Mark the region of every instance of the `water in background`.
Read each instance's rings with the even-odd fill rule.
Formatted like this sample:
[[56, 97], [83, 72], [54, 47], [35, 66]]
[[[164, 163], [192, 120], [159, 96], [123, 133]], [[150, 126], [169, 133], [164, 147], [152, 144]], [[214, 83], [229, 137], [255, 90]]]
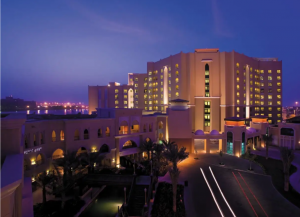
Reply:
[[88, 114], [88, 109], [64, 109], [60, 110], [34, 110], [16, 111], [10, 111], [0, 112], [2, 114], [19, 113], [34, 114], [32, 113], [39, 114], [50, 114], [61, 115], [74, 114], [78, 114], [80, 112], [82, 114]]

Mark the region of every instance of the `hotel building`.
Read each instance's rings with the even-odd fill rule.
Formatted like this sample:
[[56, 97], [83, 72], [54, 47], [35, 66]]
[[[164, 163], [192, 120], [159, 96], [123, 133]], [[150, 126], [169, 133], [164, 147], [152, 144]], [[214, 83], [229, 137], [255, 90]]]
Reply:
[[[275, 58], [252, 58], [234, 51], [228, 52], [219, 52], [219, 49], [195, 49], [195, 53], [184, 53], [182, 52], [160, 60], [161, 61], [147, 63], [147, 74], [136, 74], [130, 73], [128, 76], [128, 87], [134, 88], [134, 108], [140, 108], [145, 111], [160, 112], [165, 112], [171, 100], [176, 99], [185, 99], [189, 101], [189, 105], [192, 111], [193, 126], [192, 130], [201, 129], [209, 133], [211, 130], [224, 131], [223, 120], [228, 117], [236, 117], [245, 118], [248, 126], [250, 116], [267, 116], [269, 123], [278, 123], [282, 121], [282, 62]], [[102, 105], [104, 100], [110, 99], [114, 96], [109, 96], [105, 98], [90, 90], [97, 87], [89, 87], [89, 108], [90, 112], [95, 111], [98, 104]], [[110, 106], [120, 108], [120, 104], [115, 104], [112, 99]], [[107, 86], [105, 88], [116, 89]]]

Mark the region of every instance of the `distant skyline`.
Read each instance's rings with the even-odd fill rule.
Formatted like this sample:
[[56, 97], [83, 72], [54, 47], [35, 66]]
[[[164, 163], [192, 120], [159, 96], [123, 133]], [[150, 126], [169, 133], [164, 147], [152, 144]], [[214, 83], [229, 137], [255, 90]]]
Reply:
[[146, 73], [147, 62], [161, 59], [180, 52], [194, 52], [194, 48], [218, 48], [222, 51], [236, 51], [252, 57], [276, 57], [283, 62], [283, 106], [294, 105], [296, 101], [300, 102], [300, 74], [297, 66], [300, 58], [300, 14], [298, 10], [300, 6], [300, 1], [265, 0], [239, 1], [230, 0], [226, 1], [217, 0], [197, 1], [146, 1], [50, 0], [39, 1], [27, 0], [2, 1], [1, 44], [2, 49], [1, 60], [1, 98], [11, 95], [28, 100], [66, 102], [81, 102], [88, 103], [88, 85], [106, 85], [112, 81], [127, 84], [127, 73]]

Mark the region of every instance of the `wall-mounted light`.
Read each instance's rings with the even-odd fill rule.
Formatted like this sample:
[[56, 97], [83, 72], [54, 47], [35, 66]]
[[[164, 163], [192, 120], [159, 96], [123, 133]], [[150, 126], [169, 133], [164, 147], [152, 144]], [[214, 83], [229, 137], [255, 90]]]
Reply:
[[115, 158], [113, 158], [112, 160], [113, 164], [115, 162]]
[[48, 171], [47, 169], [46, 174], [49, 175], [49, 170]]
[[31, 182], [35, 182], [35, 178], [33, 176], [31, 180], [33, 181]]
[[35, 165], [36, 163], [36, 162], [33, 158], [31, 161], [31, 165]]

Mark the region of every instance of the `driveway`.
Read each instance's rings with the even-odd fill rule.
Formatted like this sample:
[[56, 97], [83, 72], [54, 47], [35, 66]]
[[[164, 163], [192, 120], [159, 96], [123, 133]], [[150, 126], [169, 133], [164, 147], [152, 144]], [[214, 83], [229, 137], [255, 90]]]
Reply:
[[[179, 164], [180, 173], [179, 182], [183, 185], [184, 181], [188, 181], [188, 185], [185, 189], [184, 200], [188, 217], [205, 216], [209, 217], [226, 216], [285, 216], [300, 216], [300, 209], [296, 207], [279, 194], [273, 186], [270, 177], [262, 174], [261, 168], [253, 164], [255, 173], [247, 172], [249, 161], [231, 156], [224, 156], [225, 167], [218, 166], [219, 158], [216, 154], [202, 154], [197, 156], [192, 155], [187, 159]], [[166, 176], [159, 179], [159, 181], [165, 181], [170, 182], [170, 178], [167, 173]], [[213, 177], [212, 171], [226, 200], [225, 201]], [[195, 157], [199, 157], [196, 161]], [[211, 168], [212, 172], [210, 171], [209, 167]]]

